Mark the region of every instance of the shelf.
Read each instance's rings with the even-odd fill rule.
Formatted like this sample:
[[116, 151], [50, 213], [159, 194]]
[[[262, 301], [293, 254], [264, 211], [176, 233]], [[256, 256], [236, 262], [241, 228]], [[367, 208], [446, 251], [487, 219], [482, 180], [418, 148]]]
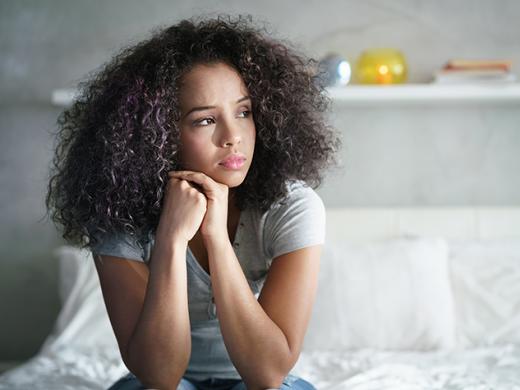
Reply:
[[[343, 87], [331, 87], [327, 88], [330, 97], [340, 105], [369, 105], [383, 103], [388, 104], [413, 103], [411, 104], [424, 103], [428, 104], [453, 103], [507, 103], [520, 104], [520, 83], [507, 83], [502, 84], [459, 84], [455, 85], [437, 84], [411, 84], [376, 86], [372, 85], [350, 85]], [[52, 92], [51, 100], [53, 105], [60, 106], [69, 106], [75, 97], [76, 90], [72, 89], [57, 89]]]
[[491, 103], [495, 102], [520, 104], [520, 83], [508, 83], [506, 84], [428, 84], [410, 84], [377, 86], [371, 85], [350, 85], [343, 87], [329, 87], [327, 91], [332, 99], [339, 104], [355, 105], [359, 104], [388, 103]]
[[52, 91], [51, 102], [53, 105], [58, 106], [63, 106], [61, 107], [69, 106], [75, 98], [76, 96], [76, 90], [74, 89], [57, 89]]

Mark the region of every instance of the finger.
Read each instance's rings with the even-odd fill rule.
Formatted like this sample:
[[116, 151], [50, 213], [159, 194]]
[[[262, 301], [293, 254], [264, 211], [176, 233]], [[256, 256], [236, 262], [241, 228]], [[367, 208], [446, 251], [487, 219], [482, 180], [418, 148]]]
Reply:
[[202, 186], [194, 182], [190, 182], [189, 180], [184, 180], [188, 185], [195, 189], [204, 194], [204, 190], [203, 190]]
[[196, 172], [192, 171], [183, 170], [181, 171], [172, 171], [168, 172], [168, 175], [171, 176], [176, 176], [185, 174], [194, 173]]
[[205, 193], [202, 187], [198, 184], [182, 178], [180, 177], [171, 177], [170, 176], [169, 181], [175, 181], [184, 182], [190, 187], [196, 189], [196, 190], [204, 195], [205, 195]]
[[185, 171], [179, 171], [171, 176], [182, 178], [182, 179], [191, 181], [198, 184], [205, 190], [211, 191], [215, 189], [215, 185], [216, 183], [213, 179], [201, 172]]
[[187, 180], [187, 175], [192, 172], [190, 171], [170, 171], [172, 172], [168, 172], [168, 175], [169, 179], [183, 180]]
[[179, 177], [170, 177], [169, 176], [168, 181], [180, 181], [185, 180]]

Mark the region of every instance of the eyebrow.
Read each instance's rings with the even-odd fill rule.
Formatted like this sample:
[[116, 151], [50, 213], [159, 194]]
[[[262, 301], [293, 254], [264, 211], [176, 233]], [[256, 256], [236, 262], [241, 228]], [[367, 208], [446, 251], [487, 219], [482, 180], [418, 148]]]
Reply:
[[[202, 106], [198, 107], [195, 107], [188, 111], [183, 117], [184, 118], [186, 117], [193, 112], [197, 111], [201, 111], [209, 109], [216, 108], [216, 106]], [[246, 100], [251, 100], [250, 96], [249, 95], [239, 98], [236, 102], [236, 104]]]

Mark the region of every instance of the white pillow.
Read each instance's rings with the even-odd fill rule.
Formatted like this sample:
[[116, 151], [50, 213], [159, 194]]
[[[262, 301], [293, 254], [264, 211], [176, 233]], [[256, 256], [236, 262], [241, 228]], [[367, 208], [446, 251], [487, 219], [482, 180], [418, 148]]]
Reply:
[[505, 343], [520, 343], [520, 239], [505, 239], [469, 240], [454, 240], [448, 241], [450, 252], [450, 265], [457, 320], [457, 336], [458, 342], [462, 347], [483, 346]]
[[454, 305], [448, 270], [448, 251], [446, 242], [441, 238], [399, 238], [361, 243], [341, 242], [326, 242], [321, 261], [318, 292], [303, 350], [327, 349], [332, 350], [366, 348], [426, 350], [440, 348], [453, 348], [455, 343], [455, 326]]
[[56, 249], [54, 253], [59, 262], [60, 276], [59, 290], [62, 301], [62, 307], [52, 331], [42, 345], [40, 352], [56, 351], [64, 346], [81, 349], [99, 347], [119, 355], [119, 350], [116, 338], [110, 323], [103, 298], [99, 280], [91, 252], [85, 248], [81, 250], [75, 247], [65, 245]]

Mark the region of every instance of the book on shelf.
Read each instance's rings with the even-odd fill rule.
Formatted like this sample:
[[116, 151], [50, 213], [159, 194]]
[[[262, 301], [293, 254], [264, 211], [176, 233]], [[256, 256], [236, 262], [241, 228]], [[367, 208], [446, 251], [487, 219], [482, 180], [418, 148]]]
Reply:
[[505, 71], [510, 71], [512, 64], [512, 60], [469, 60], [457, 59], [453, 59], [448, 61], [444, 67], [446, 69], [455, 69], [459, 70], [472, 69], [501, 69]]
[[447, 62], [442, 68], [434, 73], [434, 83], [446, 84], [463, 83], [508, 83], [515, 82], [517, 78], [515, 74], [511, 72], [512, 61], [508, 60], [475, 60], [453, 59]]

